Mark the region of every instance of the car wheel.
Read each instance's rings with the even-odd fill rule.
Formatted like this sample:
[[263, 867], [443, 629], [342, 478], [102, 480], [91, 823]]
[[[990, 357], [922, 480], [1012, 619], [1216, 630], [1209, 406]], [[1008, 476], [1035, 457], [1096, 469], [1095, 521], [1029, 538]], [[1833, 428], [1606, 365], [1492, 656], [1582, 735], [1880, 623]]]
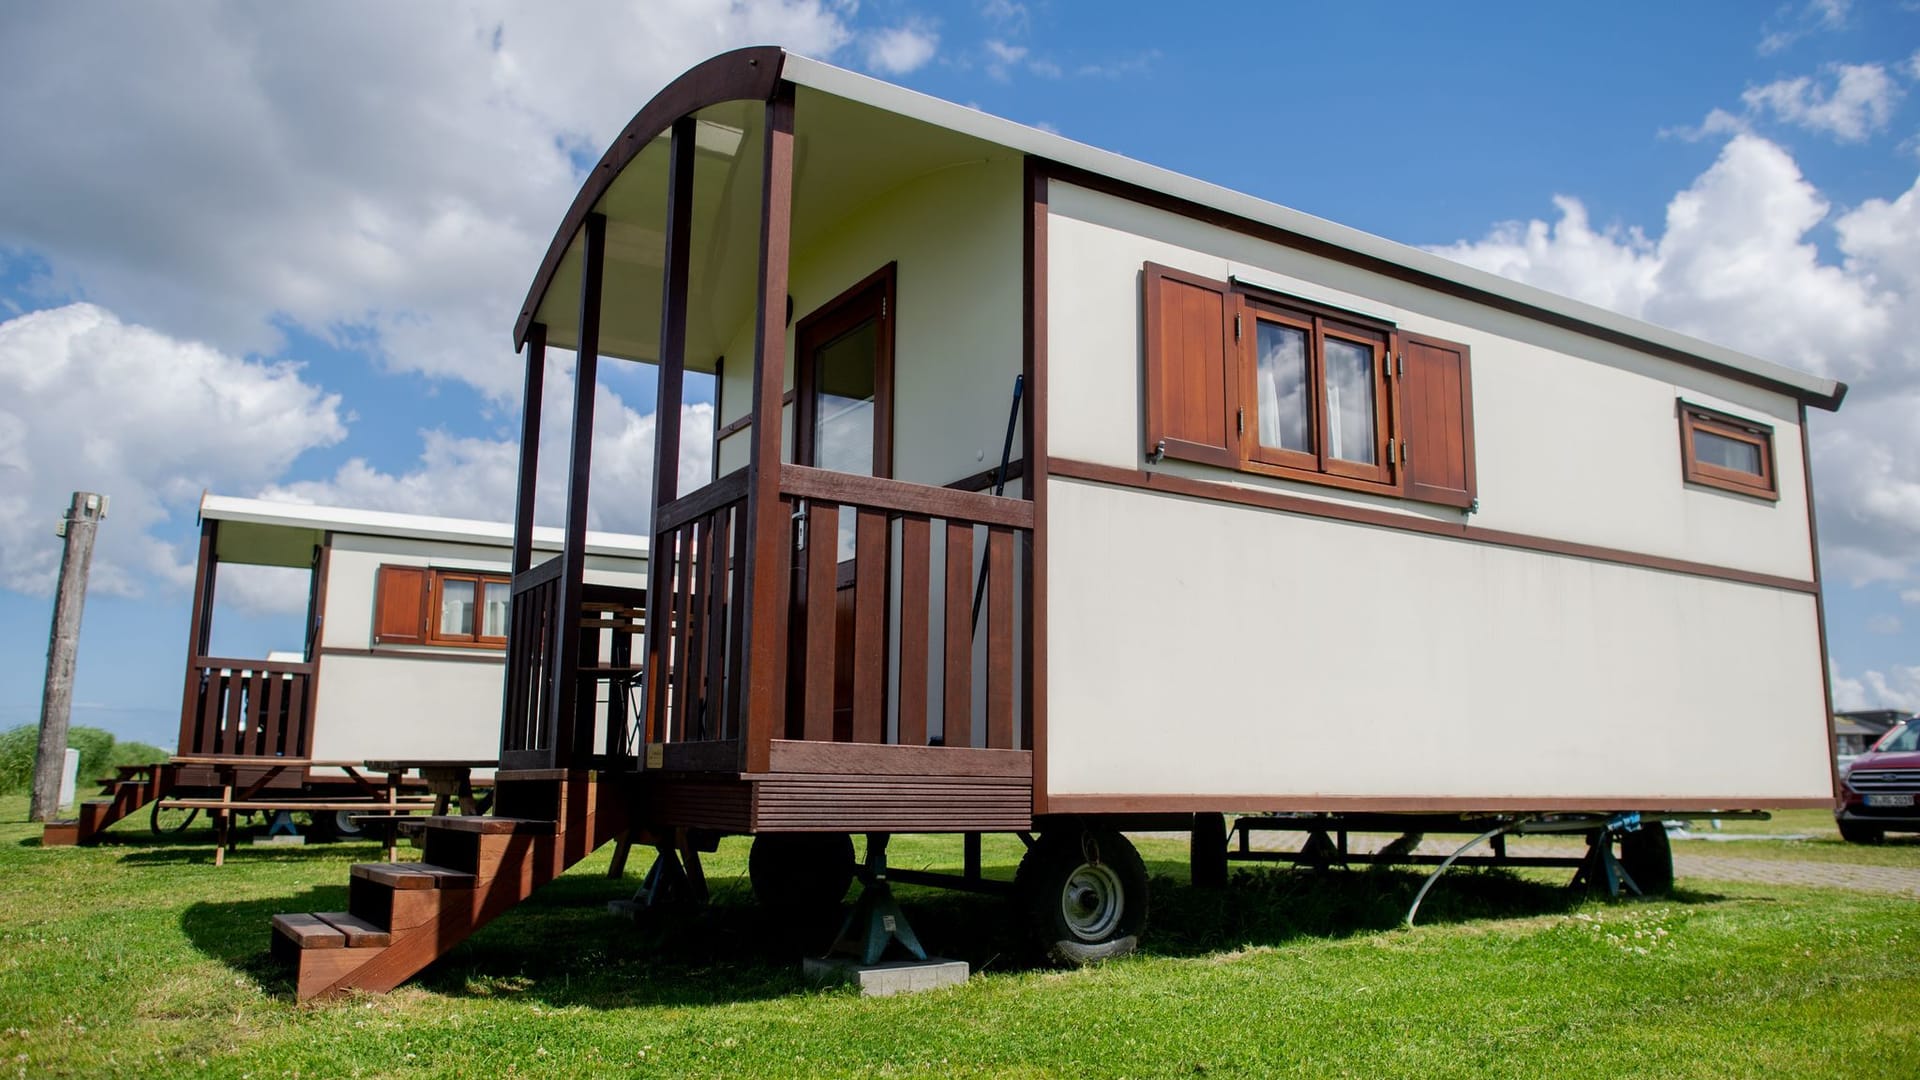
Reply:
[[1844, 841], [1855, 844], [1879, 844], [1884, 838], [1884, 830], [1880, 828], [1843, 821], [1837, 823], [1840, 834]]
[[1670, 839], [1659, 821], [1650, 821], [1637, 830], [1621, 835], [1619, 861], [1644, 896], [1663, 895], [1672, 891], [1674, 876]]
[[1144, 865], [1133, 845], [1122, 834], [1112, 831], [1069, 828], [1045, 831], [1024, 856], [1016, 875], [1016, 896], [1026, 918], [1028, 929], [1046, 962], [1062, 966], [1080, 966], [1134, 953], [1148, 915], [1148, 882]]

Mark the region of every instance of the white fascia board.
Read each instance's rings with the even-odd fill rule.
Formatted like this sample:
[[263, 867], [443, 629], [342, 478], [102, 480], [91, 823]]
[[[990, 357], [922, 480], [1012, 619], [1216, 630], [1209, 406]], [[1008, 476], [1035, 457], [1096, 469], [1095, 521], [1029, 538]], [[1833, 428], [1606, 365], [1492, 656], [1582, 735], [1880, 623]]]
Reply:
[[1012, 149], [1287, 231], [1373, 259], [1663, 348], [1691, 355], [1829, 401], [1842, 391], [1837, 382], [1470, 267], [1428, 252], [1034, 128], [788, 52], [781, 75], [789, 81]]
[[[233, 521], [258, 525], [327, 530], [338, 533], [509, 547], [514, 539], [512, 526], [506, 523], [303, 504], [205, 494], [198, 514], [202, 521]], [[585, 548], [588, 554], [630, 558], [646, 558], [649, 546], [648, 538], [639, 535], [588, 531]], [[564, 537], [562, 530], [550, 527], [536, 527], [532, 545], [539, 550], [560, 550]]]

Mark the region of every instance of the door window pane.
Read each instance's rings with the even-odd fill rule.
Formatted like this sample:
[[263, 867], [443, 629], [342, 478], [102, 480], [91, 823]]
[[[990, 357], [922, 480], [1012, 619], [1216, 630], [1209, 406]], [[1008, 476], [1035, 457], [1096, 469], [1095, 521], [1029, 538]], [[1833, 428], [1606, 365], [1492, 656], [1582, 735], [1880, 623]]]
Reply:
[[873, 476], [875, 373], [878, 341], [876, 323], [871, 319], [815, 351], [817, 402], [815, 426], [815, 465], [822, 469]]
[[444, 580], [442, 584], [439, 629], [440, 635], [448, 637], [472, 637], [474, 627], [474, 580]]
[[1763, 473], [1760, 447], [1754, 443], [1732, 438], [1702, 429], [1694, 429], [1693, 436], [1695, 458], [1700, 463], [1749, 474], [1758, 477]]
[[1327, 337], [1324, 348], [1327, 388], [1327, 452], [1329, 457], [1346, 461], [1370, 464], [1376, 463], [1376, 412], [1373, 350], [1365, 345]]
[[484, 587], [484, 607], [481, 634], [488, 637], [506, 637], [507, 631], [508, 609], [511, 591], [509, 584], [502, 582], [485, 582]]
[[1257, 321], [1257, 398], [1258, 434], [1261, 446], [1310, 453], [1307, 334], [1298, 328]]

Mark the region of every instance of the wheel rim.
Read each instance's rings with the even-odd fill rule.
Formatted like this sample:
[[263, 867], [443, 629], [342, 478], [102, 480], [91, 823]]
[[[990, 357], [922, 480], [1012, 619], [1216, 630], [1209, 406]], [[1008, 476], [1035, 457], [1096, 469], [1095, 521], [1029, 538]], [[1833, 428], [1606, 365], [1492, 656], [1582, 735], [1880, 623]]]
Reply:
[[1106, 865], [1084, 864], [1069, 875], [1062, 889], [1061, 910], [1067, 929], [1082, 941], [1097, 943], [1109, 939], [1121, 920], [1124, 910], [1124, 892], [1119, 876]]
[[363, 827], [351, 819], [355, 811], [340, 810], [335, 811], [333, 825], [336, 835], [348, 837], [357, 837], [364, 831]]

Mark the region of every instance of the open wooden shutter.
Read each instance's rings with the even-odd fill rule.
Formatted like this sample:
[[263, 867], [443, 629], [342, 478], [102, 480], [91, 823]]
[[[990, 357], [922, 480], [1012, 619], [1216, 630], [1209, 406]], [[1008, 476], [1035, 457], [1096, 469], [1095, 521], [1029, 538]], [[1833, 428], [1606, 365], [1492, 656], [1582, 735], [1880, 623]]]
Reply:
[[1234, 298], [1225, 284], [1149, 262], [1144, 266], [1146, 449], [1149, 454], [1161, 446], [1168, 457], [1231, 467], [1238, 465], [1238, 394], [1235, 373]]
[[427, 624], [428, 572], [425, 568], [382, 565], [377, 572], [374, 623], [374, 642], [388, 644], [423, 644], [426, 639]]
[[1471, 507], [1476, 495], [1469, 350], [1465, 345], [1403, 332], [1401, 338], [1405, 369], [1401, 389], [1406, 459], [1407, 498], [1459, 507]]

